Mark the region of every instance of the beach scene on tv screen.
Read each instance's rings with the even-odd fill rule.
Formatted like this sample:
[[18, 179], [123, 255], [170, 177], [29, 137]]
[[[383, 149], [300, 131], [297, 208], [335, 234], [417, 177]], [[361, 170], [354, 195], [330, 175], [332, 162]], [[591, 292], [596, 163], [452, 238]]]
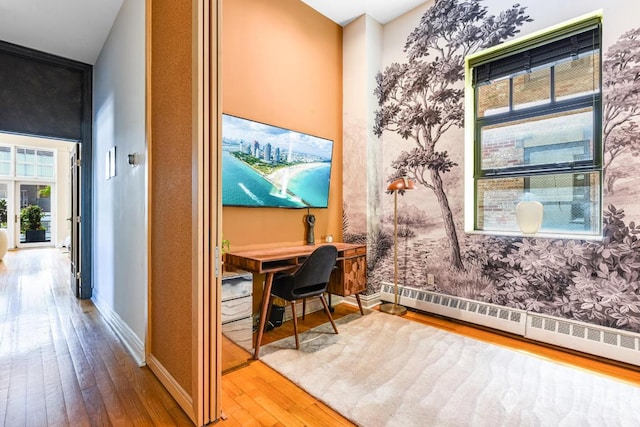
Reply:
[[285, 207], [294, 208], [327, 207], [332, 155], [333, 141], [326, 139], [233, 116], [223, 114], [222, 127], [222, 189], [223, 205], [257, 207]]

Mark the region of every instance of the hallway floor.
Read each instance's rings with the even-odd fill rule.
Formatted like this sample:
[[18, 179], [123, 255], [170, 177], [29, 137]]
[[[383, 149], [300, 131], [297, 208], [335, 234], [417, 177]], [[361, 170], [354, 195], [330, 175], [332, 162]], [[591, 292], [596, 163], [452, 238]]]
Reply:
[[53, 248], [39, 248], [8, 252], [0, 264], [0, 426], [108, 426], [112, 425], [169, 426], [192, 426], [189, 419], [148, 368], [138, 367], [97, 311], [91, 301], [75, 299], [69, 286], [69, 255]]

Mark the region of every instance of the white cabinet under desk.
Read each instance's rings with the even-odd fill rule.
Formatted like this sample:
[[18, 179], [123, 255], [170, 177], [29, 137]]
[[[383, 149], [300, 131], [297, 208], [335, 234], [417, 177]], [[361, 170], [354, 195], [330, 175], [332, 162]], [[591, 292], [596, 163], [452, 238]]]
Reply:
[[252, 307], [252, 274], [243, 272], [238, 274], [234, 273], [225, 273], [222, 279], [222, 324], [234, 321], [251, 315]]
[[236, 271], [232, 272], [224, 272], [222, 279], [221, 306], [222, 333], [226, 340], [223, 339], [223, 371], [245, 363], [253, 347], [252, 297], [253, 285], [252, 274], [244, 271]]

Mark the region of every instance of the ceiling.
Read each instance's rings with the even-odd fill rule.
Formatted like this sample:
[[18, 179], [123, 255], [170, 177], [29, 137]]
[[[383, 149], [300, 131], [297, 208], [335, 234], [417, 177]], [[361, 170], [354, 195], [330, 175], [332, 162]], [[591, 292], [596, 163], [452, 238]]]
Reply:
[[385, 24], [403, 14], [426, 2], [428, 0], [301, 0], [319, 12], [342, 26], [346, 25], [354, 19], [366, 13], [380, 23]]
[[[124, 0], [0, 0], [0, 40], [94, 65]], [[425, 0], [301, 0], [338, 24], [345, 25], [362, 14], [366, 13], [379, 22], [384, 24], [425, 2]]]
[[107, 37], [123, 1], [117, 0], [0, 0], [0, 40], [42, 51], [89, 64], [94, 64]]

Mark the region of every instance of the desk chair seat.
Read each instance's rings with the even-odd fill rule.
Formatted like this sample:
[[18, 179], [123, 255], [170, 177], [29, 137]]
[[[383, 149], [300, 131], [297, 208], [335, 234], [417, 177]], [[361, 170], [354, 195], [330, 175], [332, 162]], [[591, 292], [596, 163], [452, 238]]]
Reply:
[[[324, 294], [327, 290], [331, 273], [335, 265], [337, 257], [337, 247], [330, 245], [323, 245], [314, 250], [310, 256], [305, 260], [295, 272], [291, 273], [280, 273], [274, 276], [270, 299], [272, 300], [275, 295], [291, 303], [295, 337], [296, 349], [299, 349], [299, 342], [295, 302], [300, 299], [304, 300], [311, 297], [319, 297], [336, 334], [338, 331], [330, 312]], [[272, 301], [269, 301], [270, 308]]]

